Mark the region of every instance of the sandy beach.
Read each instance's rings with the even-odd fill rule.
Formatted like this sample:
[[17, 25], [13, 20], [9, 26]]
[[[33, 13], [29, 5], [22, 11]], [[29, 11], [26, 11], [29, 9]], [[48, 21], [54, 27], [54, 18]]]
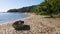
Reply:
[[[21, 19], [14, 20], [2, 23], [0, 23], [0, 34], [60, 34], [60, 18], [46, 18], [46, 16], [39, 15], [28, 13], [29, 16], [25, 18]], [[12, 25], [15, 21], [19, 21], [17, 20], [22, 20], [28, 25], [30, 25], [30, 30], [29, 30], [23, 31], [25, 30], [20, 31], [16, 31], [12, 26]]]

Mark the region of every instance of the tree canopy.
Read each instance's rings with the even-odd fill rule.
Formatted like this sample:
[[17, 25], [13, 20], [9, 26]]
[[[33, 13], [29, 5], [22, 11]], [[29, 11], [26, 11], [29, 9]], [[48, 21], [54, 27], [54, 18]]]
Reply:
[[11, 9], [7, 11], [10, 12], [28, 12], [35, 13], [41, 15], [39, 14], [44, 15], [50, 15], [52, 18], [53, 14], [58, 14], [60, 17], [60, 0], [44, 0], [43, 2], [37, 5], [29, 6], [30, 7], [25, 7], [17, 9]]

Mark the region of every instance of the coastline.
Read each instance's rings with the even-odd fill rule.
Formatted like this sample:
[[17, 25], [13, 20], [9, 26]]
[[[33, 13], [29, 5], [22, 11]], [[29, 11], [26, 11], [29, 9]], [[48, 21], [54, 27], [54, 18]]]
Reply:
[[29, 15], [28, 16], [24, 18], [20, 18], [18, 19], [12, 20], [5, 22], [0, 22], [0, 25], [4, 24], [13, 23], [16, 21], [27, 19], [31, 17], [32, 17], [34, 16], [30, 13], [23, 13], [25, 14]]
[[[10, 21], [0, 24], [0, 34], [52, 34], [60, 33], [60, 17], [59, 19], [55, 18], [57, 19], [51, 18], [45, 18], [45, 16], [38, 15], [30, 13], [25, 13], [29, 15], [28, 17], [22, 19], [18, 19], [16, 20]], [[25, 30], [21, 31], [16, 31], [12, 26], [12, 25], [15, 21], [19, 21], [17, 20], [22, 20], [28, 25], [30, 25], [30, 30], [24, 31]], [[1, 33], [1, 32], [2, 32], [3, 33]]]

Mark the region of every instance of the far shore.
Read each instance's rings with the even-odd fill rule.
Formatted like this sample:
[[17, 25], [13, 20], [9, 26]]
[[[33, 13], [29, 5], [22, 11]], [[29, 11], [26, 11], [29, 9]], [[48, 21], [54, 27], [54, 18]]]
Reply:
[[[47, 16], [38, 15], [30, 13], [24, 13], [26, 14], [30, 15], [29, 16], [25, 18], [15, 20], [7, 21], [9, 22], [0, 23], [0, 34], [55, 34], [58, 33], [59, 34], [60, 32], [60, 18], [44, 18]], [[30, 30], [24, 31], [25, 30], [21, 31], [16, 31], [12, 26], [12, 25], [15, 21], [19, 21], [17, 20], [22, 20], [28, 25], [30, 25]], [[1, 32], [2, 32], [3, 33], [1, 33]]]

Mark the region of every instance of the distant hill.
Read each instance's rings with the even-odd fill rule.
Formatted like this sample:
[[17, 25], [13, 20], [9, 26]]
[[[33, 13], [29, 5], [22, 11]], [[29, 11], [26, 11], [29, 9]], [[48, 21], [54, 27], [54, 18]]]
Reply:
[[31, 11], [32, 7], [35, 7], [33, 6], [28, 6], [30, 7], [25, 7], [17, 9], [11, 9], [6, 12], [33, 12]]

